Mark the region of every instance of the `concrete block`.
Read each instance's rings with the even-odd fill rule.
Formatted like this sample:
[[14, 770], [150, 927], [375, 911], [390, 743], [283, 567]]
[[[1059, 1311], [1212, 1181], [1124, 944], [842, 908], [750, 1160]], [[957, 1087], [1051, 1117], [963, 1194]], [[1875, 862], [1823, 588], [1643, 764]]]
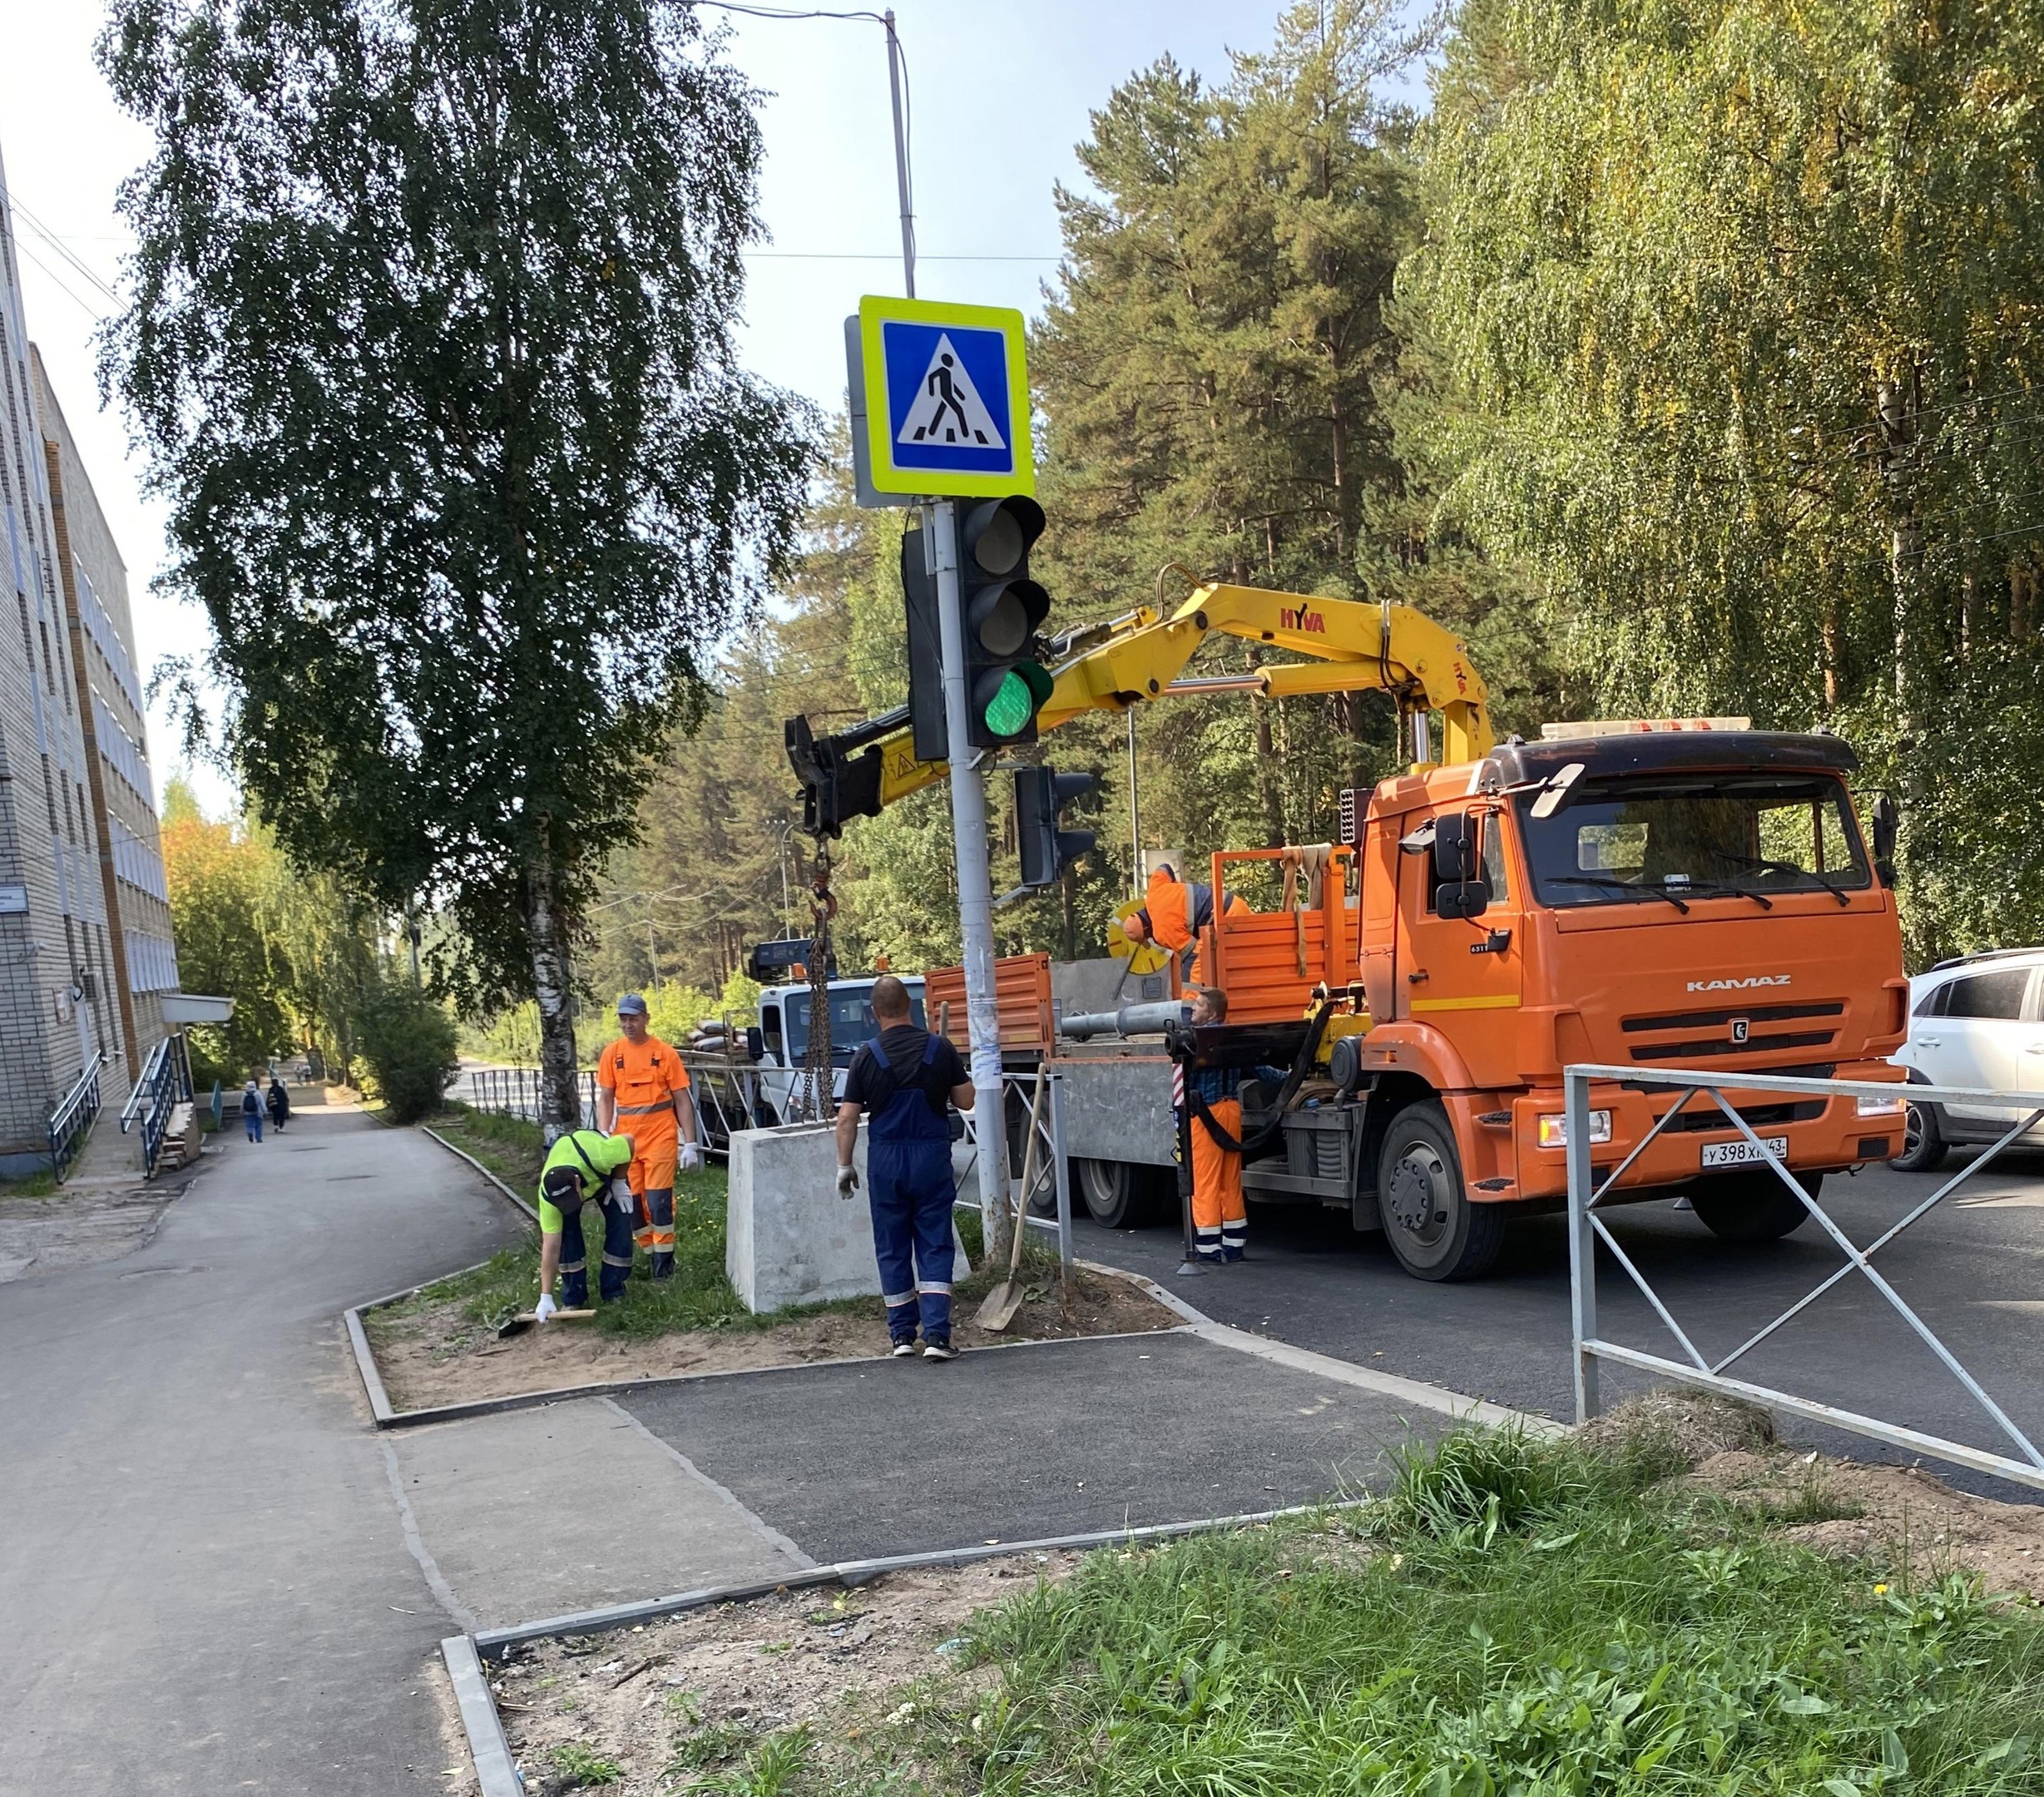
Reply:
[[[848, 1201], [836, 1196], [834, 1131], [830, 1124], [804, 1123], [733, 1132], [730, 1140], [727, 1207], [727, 1275], [743, 1304], [757, 1314], [789, 1305], [881, 1295], [868, 1200], [866, 1126], [862, 1118], [854, 1158], [861, 1179], [860, 1191]], [[957, 1278], [963, 1278], [970, 1265], [953, 1227]]]

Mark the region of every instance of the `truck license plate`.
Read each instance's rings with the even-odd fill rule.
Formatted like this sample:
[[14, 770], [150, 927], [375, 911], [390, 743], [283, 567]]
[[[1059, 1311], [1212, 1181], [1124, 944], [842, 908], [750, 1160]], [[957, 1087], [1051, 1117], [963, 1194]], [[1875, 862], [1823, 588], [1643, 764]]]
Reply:
[[[1764, 1163], [1759, 1150], [1750, 1141], [1742, 1138], [1735, 1141], [1704, 1145], [1701, 1151], [1701, 1165], [1704, 1169]], [[1779, 1160], [1785, 1160], [1788, 1150], [1788, 1138], [1778, 1136], [1764, 1139], [1767, 1149]]]

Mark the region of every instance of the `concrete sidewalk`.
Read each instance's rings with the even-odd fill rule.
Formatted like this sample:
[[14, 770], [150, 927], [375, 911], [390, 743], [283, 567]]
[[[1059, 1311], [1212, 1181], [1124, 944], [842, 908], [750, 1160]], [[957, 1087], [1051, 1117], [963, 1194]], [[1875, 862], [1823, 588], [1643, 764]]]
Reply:
[[354, 1111], [308, 1110], [260, 1146], [229, 1138], [142, 1249], [118, 1260], [0, 1284], [0, 1404], [7, 1419], [7, 1450], [0, 1458], [0, 1578], [9, 1625], [0, 1635], [0, 1793], [381, 1794], [446, 1791], [448, 1758], [430, 1690], [419, 1676], [448, 1625], [401, 1530], [386, 1463], [335, 1321], [343, 1307], [483, 1258], [514, 1233], [514, 1214], [461, 1165], [416, 1132], [384, 1130]]

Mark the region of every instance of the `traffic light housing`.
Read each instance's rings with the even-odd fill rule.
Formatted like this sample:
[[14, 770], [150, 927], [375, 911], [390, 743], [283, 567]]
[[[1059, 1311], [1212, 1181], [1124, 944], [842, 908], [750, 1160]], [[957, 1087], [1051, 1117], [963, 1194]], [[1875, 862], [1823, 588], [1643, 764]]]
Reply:
[[878, 731], [902, 723], [904, 715], [898, 711], [859, 730], [816, 740], [805, 715], [784, 720], [784, 743], [789, 759], [803, 792], [803, 829], [814, 836], [838, 837], [846, 822], [859, 816], [878, 816], [881, 810], [882, 750], [872, 740]]
[[1091, 831], [1060, 829], [1060, 813], [1067, 804], [1095, 790], [1096, 777], [1088, 773], [1062, 774], [1047, 766], [1020, 769], [1015, 771], [1016, 824], [1021, 864], [1020, 884], [1025, 887], [1045, 887], [1057, 883], [1067, 864], [1096, 847], [1096, 835]]
[[908, 708], [913, 730], [913, 753], [919, 762], [946, 762], [949, 758], [941, 643], [941, 618], [935, 578], [929, 567], [924, 532], [918, 527], [903, 532], [900, 551], [900, 571], [904, 599], [908, 688]]
[[960, 522], [960, 578], [969, 741], [975, 748], [1000, 748], [1037, 740], [1036, 717], [1053, 688], [1052, 676], [1038, 659], [1037, 631], [1049, 613], [1049, 595], [1028, 576], [1028, 553], [1046, 523], [1042, 507], [1027, 496], [1015, 495], [977, 504], [963, 512]]

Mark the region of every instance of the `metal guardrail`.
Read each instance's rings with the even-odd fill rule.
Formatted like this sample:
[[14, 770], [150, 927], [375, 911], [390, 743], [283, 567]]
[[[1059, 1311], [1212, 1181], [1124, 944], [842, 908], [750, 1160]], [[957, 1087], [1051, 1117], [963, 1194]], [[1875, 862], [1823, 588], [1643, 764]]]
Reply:
[[108, 1059], [103, 1052], [95, 1052], [72, 1088], [60, 1101], [48, 1120], [47, 1137], [53, 1175], [60, 1185], [101, 1110], [101, 1070]]
[[[1987, 1092], [1908, 1083], [1842, 1081], [1586, 1064], [1564, 1069], [1573, 1349], [1577, 1421], [1599, 1412], [1598, 1363], [1611, 1362], [1761, 1404], [1771, 1408], [2044, 1491], [2044, 1455], [1873, 1263], [1873, 1257], [2044, 1119], [2044, 1093]], [[1713, 1100], [1755, 1152], [1749, 1166], [1765, 1166], [1789, 1191], [1845, 1256], [1844, 1265], [1734, 1349], [1714, 1361], [1705, 1355], [1604, 1224], [1598, 1205], [1620, 1177], [1700, 1092]], [[2022, 1113], [1997, 1141], [1863, 1250], [1858, 1248], [1722, 1095], [1727, 1090], [1963, 1103]], [[2019, 1459], [1728, 1375], [1725, 1371], [1856, 1270], [1864, 1276], [2021, 1453]], [[1600, 1176], [1591, 1165], [1590, 1134], [1593, 1081], [1679, 1088], [1683, 1095], [1617, 1165]], [[1680, 1361], [1606, 1340], [1598, 1334], [1596, 1250], [1600, 1240], [1638, 1288], [1687, 1358]]]
[[[762, 1097], [759, 1072], [752, 1066], [697, 1052], [682, 1052], [680, 1057], [688, 1072], [705, 1147], [711, 1158], [725, 1158], [730, 1136], [734, 1130], [757, 1127], [776, 1120]], [[458, 1084], [455, 1097], [478, 1111], [537, 1121], [540, 1111], [541, 1069], [527, 1067], [470, 1068]], [[596, 1088], [594, 1072], [584, 1069], [577, 1075], [582, 1098], [582, 1127], [594, 1128], [596, 1121]]]
[[[1064, 1117], [1063, 1072], [1053, 1069], [1048, 1075], [1044, 1107], [1037, 1127], [1037, 1164], [1027, 1192], [1020, 1191], [1027, 1144], [1026, 1129], [1022, 1144], [1009, 1143], [1009, 1181], [1012, 1200], [1032, 1225], [1056, 1228], [1062, 1274], [1068, 1279], [1073, 1266], [1071, 1175]], [[1002, 1073], [1010, 1113], [1017, 1102], [1026, 1120], [1032, 1106], [1036, 1072], [1028, 1069]], [[961, 1165], [954, 1156], [954, 1187], [961, 1191], [977, 1166], [977, 1144], [972, 1116], [964, 1118], [966, 1155]], [[1052, 1216], [1044, 1216], [1039, 1209], [1048, 1198], [1053, 1205]], [[976, 1214], [981, 1208], [977, 1201], [958, 1200]]]

